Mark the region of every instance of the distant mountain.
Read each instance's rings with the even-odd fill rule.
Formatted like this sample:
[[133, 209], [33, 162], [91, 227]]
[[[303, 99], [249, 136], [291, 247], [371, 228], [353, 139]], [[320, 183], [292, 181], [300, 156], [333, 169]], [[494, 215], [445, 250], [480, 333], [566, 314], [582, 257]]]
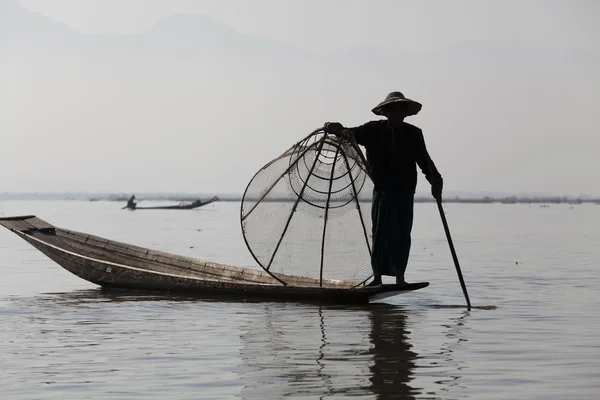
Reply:
[[[61, 43], [65, 46], [80, 43], [92, 46], [101, 43], [114, 46], [139, 46], [137, 50], [142, 50], [148, 46], [158, 49], [188, 50], [194, 47], [198, 56], [207, 49], [251, 54], [258, 51], [261, 56], [277, 52], [283, 57], [318, 59], [316, 55], [292, 46], [264, 38], [254, 37], [242, 34], [208, 16], [182, 13], [170, 16], [158, 22], [147, 32], [137, 35], [98, 35], [84, 34], [72, 29], [65, 24], [51, 19], [24, 7], [14, 0], [4, 0], [0, 5], [0, 43], [10, 43], [16, 41], [22, 46], [26, 40], [34, 40], [32, 46], [44, 43]], [[345, 50], [331, 53], [326, 58], [337, 63], [361, 64], [366, 61], [371, 64], [375, 61], [380, 62], [383, 66], [410, 61], [417, 57], [438, 61], [452, 58], [472, 61], [474, 56], [484, 60], [503, 63], [511, 60], [523, 63], [533, 56], [539, 61], [558, 61], [557, 50], [566, 55], [591, 58], [597, 61], [600, 56], [600, 51], [593, 54], [568, 49], [542, 48], [522, 45], [515, 47], [515, 43], [483, 43], [473, 41], [461, 43], [432, 52], [418, 53], [420, 52], [400, 53], [384, 47], [368, 45], [357, 45]]]
[[369, 110], [390, 91], [399, 89], [425, 104], [416, 122], [423, 129], [431, 155], [444, 175], [448, 189], [459, 189], [515, 192], [540, 191], [563, 192], [588, 190], [596, 176], [595, 108], [600, 100], [600, 81], [595, 78], [600, 67], [600, 51], [585, 52], [550, 46], [546, 48], [512, 43], [465, 42], [432, 51], [406, 52], [375, 46], [360, 46], [320, 56], [273, 40], [244, 35], [207, 16], [180, 14], [164, 19], [140, 35], [86, 35], [20, 6], [17, 2], [3, 0], [0, 15], [0, 75], [4, 78], [0, 106], [5, 113], [0, 121], [3, 143], [26, 149], [27, 159], [37, 162], [23, 163], [24, 154], [6, 151], [0, 159], [0, 182], [11, 190], [25, 185], [46, 191], [99, 188], [97, 182], [111, 182], [101, 189], [174, 192], [198, 189], [217, 192], [240, 192], [258, 169], [325, 121], [339, 120], [350, 127], [375, 118]]
[[0, 45], [11, 46], [17, 51], [16, 45], [40, 51], [40, 45], [51, 46], [53, 50], [98, 51], [112, 50], [117, 52], [125, 50], [141, 53], [150, 51], [163, 55], [172, 55], [177, 53], [204, 58], [210, 57], [213, 52], [222, 53], [237, 53], [241, 56], [253, 55], [263, 57], [269, 57], [276, 52], [280, 56], [296, 58], [309, 55], [302, 50], [270, 40], [240, 34], [228, 26], [219, 22], [208, 16], [187, 14], [176, 14], [158, 22], [148, 31], [139, 35], [101, 35], [83, 34], [58, 21], [53, 20], [31, 11], [14, 1], [7, 1], [0, 15]]
[[12, 41], [16, 40], [21, 42], [27, 40], [45, 41], [60, 40], [64, 39], [70, 35], [74, 35], [78, 33], [65, 24], [48, 18], [38, 13], [33, 12], [22, 6], [18, 2], [11, 0], [3, 0], [0, 3], [0, 42]]

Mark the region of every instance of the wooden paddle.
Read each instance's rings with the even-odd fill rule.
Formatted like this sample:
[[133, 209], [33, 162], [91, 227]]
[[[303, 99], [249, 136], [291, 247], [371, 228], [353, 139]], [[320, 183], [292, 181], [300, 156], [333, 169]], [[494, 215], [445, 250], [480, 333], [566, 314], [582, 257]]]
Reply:
[[471, 305], [466, 286], [463, 278], [458, 259], [452, 240], [448, 225], [442, 205], [441, 199], [436, 199], [437, 204], [444, 228], [447, 239], [451, 252], [452, 256], [464, 295], [466, 300], [468, 309], [470, 309]]

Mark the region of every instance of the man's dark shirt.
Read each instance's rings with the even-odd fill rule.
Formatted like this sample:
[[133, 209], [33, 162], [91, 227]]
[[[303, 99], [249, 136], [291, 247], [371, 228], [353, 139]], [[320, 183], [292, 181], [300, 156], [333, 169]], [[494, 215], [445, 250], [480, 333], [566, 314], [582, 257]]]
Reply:
[[437, 183], [442, 184], [443, 180], [436, 168], [427, 151], [422, 132], [419, 128], [405, 122], [399, 127], [394, 127], [386, 120], [377, 120], [349, 129], [353, 132], [357, 143], [365, 147], [367, 155], [368, 171], [376, 189], [385, 191], [392, 190], [415, 193], [417, 182], [417, 174], [416, 165], [418, 165], [425, 175], [427, 180], [432, 184]]

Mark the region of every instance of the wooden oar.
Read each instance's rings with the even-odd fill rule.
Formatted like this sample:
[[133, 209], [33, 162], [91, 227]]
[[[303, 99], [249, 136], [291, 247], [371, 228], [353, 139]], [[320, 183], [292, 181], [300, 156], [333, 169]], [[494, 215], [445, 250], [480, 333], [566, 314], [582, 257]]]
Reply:
[[441, 203], [441, 199], [436, 199], [437, 204], [444, 228], [447, 239], [451, 252], [456, 269], [459, 278], [463, 293], [465, 297], [467, 304], [468, 309], [470, 309], [471, 305], [464, 280], [462, 274], [459, 263], [452, 240], [448, 225], [443, 208]]

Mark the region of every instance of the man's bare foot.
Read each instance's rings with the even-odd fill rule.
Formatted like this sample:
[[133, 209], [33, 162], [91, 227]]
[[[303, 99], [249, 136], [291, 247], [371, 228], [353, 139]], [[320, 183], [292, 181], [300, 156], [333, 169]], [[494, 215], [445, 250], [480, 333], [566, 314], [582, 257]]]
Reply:
[[366, 286], [378, 286], [382, 285], [382, 281], [381, 278], [374, 278], [374, 280]]

